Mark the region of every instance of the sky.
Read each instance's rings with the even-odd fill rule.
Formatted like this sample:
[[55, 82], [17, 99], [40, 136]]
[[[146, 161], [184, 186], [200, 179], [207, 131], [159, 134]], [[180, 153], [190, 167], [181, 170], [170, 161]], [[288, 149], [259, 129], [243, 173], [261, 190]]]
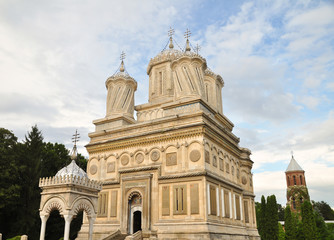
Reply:
[[77, 128], [80, 134], [79, 153], [89, 155], [84, 147], [89, 141], [88, 133], [94, 131], [92, 120], [105, 117], [107, 92], [104, 81], [118, 69], [120, 63], [119, 56], [123, 50], [126, 54], [125, 65], [128, 72], [139, 83], [135, 96], [135, 105], [148, 102], [148, 78], [146, 71], [149, 61], [163, 49], [168, 41], [168, 31], [170, 27], [175, 29], [174, 39], [182, 48], [185, 44], [184, 33], [188, 27], [191, 32], [190, 42], [194, 46], [201, 45], [200, 53], [213, 71], [223, 77], [225, 85], [222, 91], [223, 99], [223, 112], [235, 125], [233, 133], [240, 137], [240, 146], [249, 148], [252, 152], [254, 187], [257, 202], [261, 196], [275, 194], [279, 203], [286, 205], [286, 192], [285, 171], [290, 161], [292, 151], [296, 160], [304, 170], [311, 199], [317, 201], [325, 201], [334, 208], [334, 1], [285, 0], [233, 1], [194, 0], [158, 1], [154, 0], [130, 1], [99, 0], [95, 1], [79, 0], [60, 0], [54, 1], [32, 0], [0, 0], [0, 127], [10, 129], [21, 141], [35, 123], [43, 134], [45, 141], [62, 143], [72, 149], [71, 137]]

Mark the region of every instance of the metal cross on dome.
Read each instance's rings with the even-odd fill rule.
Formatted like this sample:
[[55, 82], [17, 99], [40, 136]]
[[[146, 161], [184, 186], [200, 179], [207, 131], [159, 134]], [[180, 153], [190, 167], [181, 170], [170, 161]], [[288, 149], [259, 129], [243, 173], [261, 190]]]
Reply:
[[198, 44], [196, 44], [195, 50], [198, 55], [199, 50], [200, 52], [201, 46]]
[[125, 59], [126, 55], [124, 52], [123, 50], [120, 56], [120, 60], [123, 61]]
[[80, 135], [77, 131], [77, 128], [75, 134], [73, 134], [72, 141], [74, 144], [75, 147], [77, 145], [75, 144], [79, 141]]
[[170, 27], [169, 31], [168, 32], [168, 36], [171, 37], [173, 36], [175, 32], [173, 28]]
[[184, 36], [187, 40], [191, 35], [191, 33], [189, 29], [187, 27], [187, 29], [185, 33]]

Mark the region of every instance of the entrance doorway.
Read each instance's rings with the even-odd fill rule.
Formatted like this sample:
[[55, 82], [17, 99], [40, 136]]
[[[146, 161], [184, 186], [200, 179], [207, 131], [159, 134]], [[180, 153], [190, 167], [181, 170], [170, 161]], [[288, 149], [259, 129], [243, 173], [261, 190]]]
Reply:
[[133, 192], [135, 193], [130, 194], [129, 199], [129, 215], [128, 230], [129, 234], [133, 234], [138, 231], [142, 229], [142, 200], [141, 195], [137, 192]]
[[135, 233], [140, 230], [141, 230], [141, 211], [135, 211], [133, 214], [133, 233]]

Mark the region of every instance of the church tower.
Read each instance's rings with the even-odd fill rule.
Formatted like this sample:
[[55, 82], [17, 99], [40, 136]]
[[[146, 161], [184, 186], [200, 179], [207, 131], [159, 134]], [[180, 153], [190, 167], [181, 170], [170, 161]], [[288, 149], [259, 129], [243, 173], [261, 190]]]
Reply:
[[290, 163], [287, 168], [285, 174], [286, 174], [287, 188], [287, 204], [290, 205], [292, 211], [297, 212], [295, 211], [300, 211], [300, 207], [302, 203], [306, 200], [310, 200], [309, 197], [308, 190], [306, 185], [305, 176], [305, 172], [300, 166], [294, 158], [293, 154]]

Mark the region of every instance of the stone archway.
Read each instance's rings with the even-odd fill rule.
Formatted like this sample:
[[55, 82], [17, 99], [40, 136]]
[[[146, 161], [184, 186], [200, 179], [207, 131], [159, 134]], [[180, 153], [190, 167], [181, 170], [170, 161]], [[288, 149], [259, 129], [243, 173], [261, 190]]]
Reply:
[[142, 197], [140, 193], [138, 192], [134, 192], [129, 195], [128, 202], [129, 203], [128, 206], [129, 206], [128, 211], [129, 215], [128, 220], [128, 231], [131, 235], [132, 234], [142, 229]]

